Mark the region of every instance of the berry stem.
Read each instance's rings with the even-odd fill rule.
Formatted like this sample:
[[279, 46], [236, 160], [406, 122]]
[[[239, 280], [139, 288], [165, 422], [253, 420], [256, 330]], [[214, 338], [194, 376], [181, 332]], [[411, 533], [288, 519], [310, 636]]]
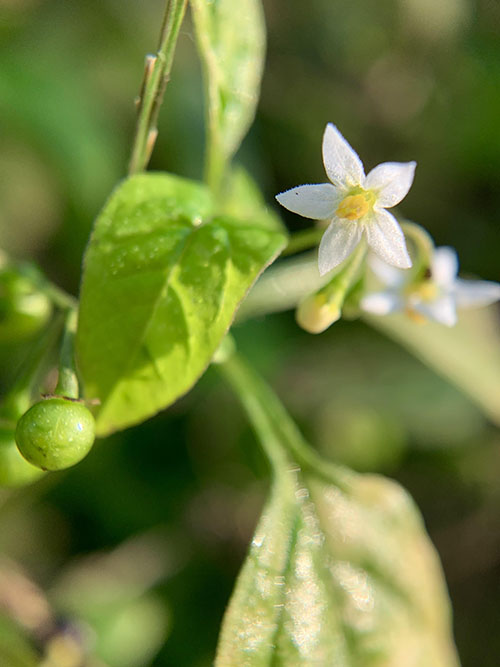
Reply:
[[59, 375], [58, 382], [55, 390], [55, 394], [69, 398], [73, 398], [77, 399], [79, 396], [79, 386], [74, 359], [74, 339], [76, 331], [77, 321], [77, 313], [75, 309], [70, 309], [67, 312], [63, 337], [60, 352]]

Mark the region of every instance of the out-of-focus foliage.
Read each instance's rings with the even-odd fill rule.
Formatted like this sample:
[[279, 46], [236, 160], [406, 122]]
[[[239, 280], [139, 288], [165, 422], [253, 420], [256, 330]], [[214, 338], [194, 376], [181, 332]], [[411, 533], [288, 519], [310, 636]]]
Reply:
[[[74, 469], [43, 480], [26, 492], [1, 491], [0, 548], [44, 590], [50, 607], [68, 619], [96, 627], [83, 634], [86, 646], [122, 646], [132, 627], [147, 636], [151, 609], [162, 609], [151, 645], [159, 649], [156, 658], [137, 655], [136, 664], [207, 666], [212, 662], [219, 624], [265, 496], [268, 470], [239, 409], [218, 378], [209, 373], [186, 398], [149, 422], [97, 444], [87, 459]], [[500, 10], [496, 2], [464, 0], [310, 1], [265, 0], [269, 52], [257, 120], [239, 155], [271, 201], [275, 193], [298, 183], [324, 180], [318, 148], [326, 121], [334, 121], [365, 158], [367, 168], [384, 160], [418, 160], [415, 184], [405, 202], [404, 213], [427, 228], [439, 244], [456, 246], [464, 273], [498, 281], [500, 154]], [[340, 322], [316, 339], [298, 330], [292, 317], [286, 314], [240, 324], [235, 333], [239, 344], [273, 384], [310, 439], [327, 455], [363, 471], [382, 471], [398, 478], [415, 498], [442, 559], [454, 609], [455, 634], [463, 666], [497, 667], [500, 646], [498, 630], [500, 435], [469, 399], [397, 346], [363, 324]], [[10, 0], [0, 3], [0, 245], [18, 256], [35, 257], [59, 284], [77, 293], [81, 259], [92, 221], [117, 180], [124, 175], [134, 120], [133, 98], [141, 80], [144, 54], [154, 49], [163, 2], [110, 0], [69, 3], [58, 0]], [[134, 598], [142, 610], [123, 621], [110, 603], [101, 626], [94, 619], [102, 613], [67, 603], [60, 584], [84, 553], [115, 550], [121, 543], [155, 528], [166, 531], [172, 566], [151, 579]], [[191, 26], [185, 24], [160, 120], [160, 132], [152, 167], [197, 178], [202, 172], [203, 120], [200, 71]], [[25, 625], [14, 635], [11, 616], [1, 622], [0, 640], [7, 635], [25, 663], [42, 644]], [[4, 346], [0, 351], [1, 386], [7, 386], [20, 359], [20, 349]], [[291, 214], [285, 219], [292, 230], [307, 223]], [[97, 566], [105, 582], [107, 569]]]
[[222, 173], [246, 134], [254, 116], [259, 97], [265, 46], [265, 24], [260, 0], [240, 0], [237, 4], [230, 0], [218, 0], [214, 3], [203, 0], [190, 0], [198, 45], [205, 72], [207, 131], [207, 170], [210, 184], [216, 186]]

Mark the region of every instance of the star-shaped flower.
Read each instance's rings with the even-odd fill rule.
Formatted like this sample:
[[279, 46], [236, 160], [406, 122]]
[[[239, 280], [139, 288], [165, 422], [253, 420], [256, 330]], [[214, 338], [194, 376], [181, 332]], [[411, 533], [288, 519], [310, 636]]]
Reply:
[[360, 304], [362, 309], [373, 314], [382, 315], [402, 311], [419, 323], [432, 320], [451, 327], [457, 323], [457, 308], [470, 308], [486, 306], [500, 299], [500, 284], [488, 281], [464, 280], [457, 278], [458, 268], [457, 253], [451, 247], [442, 247], [435, 250], [432, 258], [429, 277], [417, 283], [408, 283], [406, 273], [383, 262], [373, 255], [370, 259], [370, 266], [379, 280], [387, 286], [386, 290], [369, 294], [363, 297]]
[[329, 123], [324, 132], [322, 149], [324, 166], [331, 183], [304, 185], [290, 189], [275, 196], [279, 203], [289, 210], [302, 216], [318, 220], [329, 219], [330, 223], [323, 236], [319, 248], [319, 271], [322, 276], [338, 265], [349, 256], [365, 234], [369, 245], [383, 260], [399, 268], [410, 268], [411, 264], [402, 230], [394, 216], [386, 210], [398, 204], [406, 195], [414, 179], [415, 162], [403, 163], [389, 162], [378, 165], [365, 176], [363, 165], [359, 157], [333, 124]]

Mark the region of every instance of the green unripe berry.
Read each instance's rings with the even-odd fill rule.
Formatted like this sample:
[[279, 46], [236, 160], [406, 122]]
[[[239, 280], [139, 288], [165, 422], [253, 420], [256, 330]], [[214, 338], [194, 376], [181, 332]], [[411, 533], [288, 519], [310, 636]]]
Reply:
[[39, 468], [27, 462], [21, 455], [17, 447], [13, 430], [6, 428], [0, 428], [0, 487], [16, 487], [31, 483], [45, 474]]
[[44, 470], [56, 471], [67, 468], [77, 463], [84, 458], [92, 447], [95, 437], [95, 422], [91, 413], [84, 404], [64, 398], [52, 397], [36, 403], [22, 416], [17, 425], [15, 437], [20, 452], [29, 462]]

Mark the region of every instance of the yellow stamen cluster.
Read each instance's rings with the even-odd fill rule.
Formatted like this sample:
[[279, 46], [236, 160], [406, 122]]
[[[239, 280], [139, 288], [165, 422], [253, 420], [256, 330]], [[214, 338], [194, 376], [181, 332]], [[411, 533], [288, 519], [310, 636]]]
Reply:
[[374, 194], [370, 191], [366, 191], [362, 190], [361, 192], [352, 193], [343, 199], [336, 210], [336, 215], [341, 218], [353, 221], [361, 218], [366, 215], [373, 205], [375, 198]]
[[408, 293], [409, 300], [416, 300], [426, 302], [430, 302], [435, 300], [439, 295], [439, 289], [437, 285], [430, 280], [425, 280], [419, 284], [411, 286]]
[[408, 293], [408, 302], [404, 313], [413, 321], [418, 324], [422, 324], [426, 323], [427, 319], [424, 315], [416, 310], [413, 304], [416, 302], [431, 302], [437, 299], [439, 295], [439, 289], [437, 285], [430, 280], [424, 280], [418, 284], [410, 286]]

